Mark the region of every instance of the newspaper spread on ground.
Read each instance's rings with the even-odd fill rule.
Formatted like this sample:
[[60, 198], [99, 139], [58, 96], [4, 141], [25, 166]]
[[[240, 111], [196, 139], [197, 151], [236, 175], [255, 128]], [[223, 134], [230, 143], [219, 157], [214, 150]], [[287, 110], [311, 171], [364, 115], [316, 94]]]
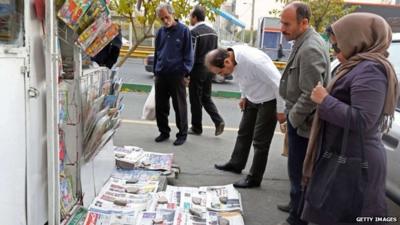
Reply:
[[113, 193], [107, 192], [108, 193], [101, 194], [94, 199], [93, 203], [89, 206], [89, 210], [91, 211], [103, 213], [127, 214], [131, 214], [140, 211], [146, 210], [152, 198], [151, 194], [146, 195], [134, 196], [126, 194], [122, 194], [117, 197]]
[[242, 214], [242, 206], [240, 193], [231, 185], [196, 187], [185, 187], [167, 186], [166, 190], [162, 192], [157, 192], [161, 176], [160, 170], [171, 169], [172, 165], [173, 154], [146, 152], [141, 148], [133, 146], [126, 146], [124, 147], [115, 147], [114, 152], [116, 160], [125, 160], [146, 168], [124, 169], [118, 168], [114, 169], [109, 179], [105, 184], [98, 195], [89, 207], [89, 211], [84, 224], [87, 225], [130, 224], [139, 225], [152, 225], [156, 224], [169, 225], [220, 225], [224, 224], [235, 225], [244, 225]]
[[139, 214], [138, 219], [136, 225], [152, 225], [156, 224], [165, 225], [174, 225], [175, 215], [176, 211], [174, 210], [160, 209], [161, 210], [154, 211], [150, 211], [142, 212]]
[[195, 187], [182, 187], [170, 186], [168, 185], [165, 192], [165, 196], [168, 200], [168, 203], [171, 203], [175, 204], [178, 208], [182, 208], [185, 212], [187, 212], [192, 208], [196, 207], [195, 208], [200, 210], [203, 212], [207, 211], [206, 210], [206, 197], [205, 193], [200, 191], [199, 188]]
[[111, 224], [109, 225], [120, 224], [135, 224], [137, 219], [137, 215], [136, 213], [130, 214], [122, 214], [102, 213], [89, 211], [84, 223], [84, 225], [106, 225]]
[[199, 187], [200, 191], [205, 192], [207, 197], [206, 204], [207, 209], [209, 210], [222, 212], [229, 211], [238, 211], [242, 212], [242, 206], [240, 193], [234, 188], [232, 184], [228, 185], [222, 186], [215, 186]]

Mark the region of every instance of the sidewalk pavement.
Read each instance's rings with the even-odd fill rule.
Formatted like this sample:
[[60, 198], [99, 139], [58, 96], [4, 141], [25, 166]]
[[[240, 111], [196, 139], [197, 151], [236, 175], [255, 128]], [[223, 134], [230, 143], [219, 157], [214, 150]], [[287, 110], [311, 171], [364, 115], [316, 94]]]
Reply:
[[[131, 145], [142, 147], [147, 151], [151, 151], [175, 154], [175, 163], [181, 167], [181, 173], [173, 185], [180, 186], [198, 186], [231, 184], [249, 172], [253, 155], [252, 149], [246, 168], [241, 175], [221, 171], [214, 169], [214, 164], [228, 161], [233, 148], [241, 115], [236, 99], [214, 98], [216, 104], [225, 121], [226, 127], [224, 133], [218, 137], [214, 137], [214, 127], [208, 115], [204, 112], [204, 130], [202, 136], [195, 136], [189, 135], [186, 143], [181, 146], [173, 146], [174, 136], [178, 129], [174, 126], [175, 116], [172, 107], [169, 119], [171, 126], [171, 136], [168, 141], [160, 143], [154, 142], [154, 138], [158, 135], [157, 127], [154, 121], [148, 121], [140, 120], [143, 105], [148, 95], [143, 93], [123, 93], [125, 108], [122, 114], [122, 124], [114, 138], [114, 145], [118, 146]], [[278, 211], [275, 205], [289, 201], [289, 183], [287, 175], [287, 157], [281, 157], [283, 136], [277, 129], [270, 147], [267, 168], [260, 188], [248, 189], [238, 189], [242, 196], [245, 225], [274, 225], [284, 220], [288, 214]], [[114, 159], [111, 151], [107, 150], [99, 154], [93, 164], [88, 166], [87, 170], [95, 175], [96, 180], [87, 180], [85, 186], [89, 187], [92, 182], [101, 183], [101, 179], [108, 177], [114, 164]], [[389, 216], [400, 216], [400, 208], [389, 201]]]
[[[154, 142], [154, 138], [158, 135], [157, 127], [154, 121], [144, 121], [139, 119], [142, 111], [142, 107], [147, 96], [145, 93], [130, 93], [124, 95], [124, 102], [126, 107], [122, 115], [122, 125], [118, 131], [114, 139], [114, 144], [119, 146], [128, 145], [135, 145], [150, 151], [164, 152], [166, 153], [171, 152], [175, 154], [175, 163], [181, 167], [181, 173], [175, 183], [178, 186], [189, 186], [220, 185], [233, 183], [243, 176], [221, 171], [214, 169], [214, 163], [226, 162], [229, 158], [233, 148], [237, 133], [237, 129], [241, 115], [241, 113], [237, 106], [238, 100], [234, 99], [213, 98], [226, 123], [226, 127], [225, 132], [220, 136], [214, 137], [214, 126], [206, 113], [204, 116], [204, 133], [200, 136], [188, 136], [187, 142], [181, 146], [175, 147], [172, 143], [175, 139], [175, 134], [178, 130], [174, 125], [174, 114], [172, 108], [170, 117], [171, 129], [171, 136], [168, 141], [161, 143]], [[282, 133], [276, 132], [270, 150], [270, 154], [266, 171], [261, 187], [253, 189], [239, 190], [242, 195], [245, 225], [274, 225], [285, 219], [287, 215], [277, 210], [276, 204], [288, 201], [289, 195], [288, 189], [289, 185], [286, 167], [286, 158], [281, 156], [283, 137]], [[243, 173], [246, 174], [249, 170], [253, 154], [251, 153], [247, 166]]]

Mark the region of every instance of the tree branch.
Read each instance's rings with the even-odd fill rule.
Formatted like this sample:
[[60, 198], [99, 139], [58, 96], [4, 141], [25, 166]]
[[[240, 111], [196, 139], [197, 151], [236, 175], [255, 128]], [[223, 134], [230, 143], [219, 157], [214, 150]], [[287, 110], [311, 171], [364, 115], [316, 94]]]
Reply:
[[135, 39], [136, 40], [138, 40], [137, 32], [134, 20], [132, 14], [129, 18], [131, 23]]

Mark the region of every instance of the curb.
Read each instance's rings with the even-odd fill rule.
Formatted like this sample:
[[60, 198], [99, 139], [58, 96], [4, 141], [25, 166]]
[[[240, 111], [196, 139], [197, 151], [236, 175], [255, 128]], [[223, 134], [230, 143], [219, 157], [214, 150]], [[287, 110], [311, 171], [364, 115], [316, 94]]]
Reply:
[[[147, 84], [139, 84], [123, 83], [121, 90], [123, 92], [143, 92], [147, 93], [151, 91], [152, 86]], [[240, 99], [241, 95], [239, 92], [227, 91], [212, 91], [212, 95], [213, 97], [228, 98]]]

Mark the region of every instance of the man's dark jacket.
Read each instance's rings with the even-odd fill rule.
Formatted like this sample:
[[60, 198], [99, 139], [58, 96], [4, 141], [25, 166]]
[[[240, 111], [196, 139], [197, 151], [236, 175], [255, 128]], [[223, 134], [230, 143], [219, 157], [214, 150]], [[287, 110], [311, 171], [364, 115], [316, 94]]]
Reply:
[[186, 26], [181, 23], [177, 21], [176, 25], [172, 27], [168, 28], [164, 27], [160, 28], [156, 36], [155, 46], [154, 67], [154, 72], [156, 76], [187, 76], [190, 72], [192, 68], [193, 64], [193, 55], [192, 38], [189, 30]]
[[218, 37], [215, 31], [210, 27], [203, 23], [196, 26], [191, 30], [193, 46], [194, 46], [195, 56], [195, 60], [194, 64], [204, 64], [204, 60], [205, 56], [208, 52], [217, 48], [218, 46]]

